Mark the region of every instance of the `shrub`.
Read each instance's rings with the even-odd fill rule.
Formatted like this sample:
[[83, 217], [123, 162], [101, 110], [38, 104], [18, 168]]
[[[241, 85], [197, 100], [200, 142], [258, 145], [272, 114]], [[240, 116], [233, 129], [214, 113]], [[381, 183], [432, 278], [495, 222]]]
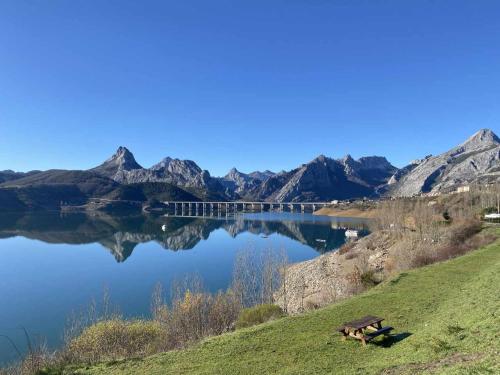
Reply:
[[378, 274], [373, 270], [369, 270], [361, 274], [361, 281], [364, 287], [368, 288], [376, 285], [380, 283], [381, 282], [380, 275], [376, 275]]
[[144, 356], [160, 351], [165, 342], [165, 332], [160, 323], [153, 321], [135, 320], [137, 321], [128, 321], [116, 319], [99, 322], [85, 329], [82, 334], [73, 340], [68, 347], [68, 355], [73, 358], [80, 361], [94, 362], [105, 360], [114, 360], [124, 358]]
[[236, 326], [238, 329], [252, 326], [259, 324], [282, 317], [285, 315], [282, 309], [278, 306], [270, 304], [263, 304], [251, 308], [243, 309], [240, 314], [236, 323]]
[[451, 230], [450, 239], [451, 245], [461, 245], [468, 239], [474, 235], [480, 232], [482, 228], [481, 222], [477, 220], [464, 220]]
[[414, 257], [411, 262], [411, 267], [413, 268], [417, 268], [432, 264], [438, 261], [436, 254], [431, 254], [428, 252], [422, 252], [415, 256]]

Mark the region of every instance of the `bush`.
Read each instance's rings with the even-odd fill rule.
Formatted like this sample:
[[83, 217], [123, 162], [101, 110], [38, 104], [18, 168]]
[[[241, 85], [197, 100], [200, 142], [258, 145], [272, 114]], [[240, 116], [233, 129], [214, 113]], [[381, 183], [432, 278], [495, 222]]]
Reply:
[[480, 232], [482, 228], [482, 225], [480, 221], [470, 219], [472, 220], [465, 220], [457, 225], [456, 227], [452, 229], [450, 235], [450, 239], [451, 245], [461, 245], [468, 239], [474, 235]]
[[71, 358], [81, 361], [93, 362], [105, 360], [114, 360], [125, 358], [144, 356], [158, 352], [165, 343], [166, 334], [160, 323], [153, 321], [135, 320], [137, 321], [128, 321], [116, 319], [99, 322], [85, 329], [82, 334], [73, 340], [68, 347], [68, 354]]
[[361, 274], [361, 281], [364, 287], [366, 288], [374, 286], [380, 283], [381, 281], [380, 275], [379, 275], [373, 270], [369, 270]]
[[282, 309], [278, 306], [270, 304], [263, 304], [251, 308], [243, 309], [240, 314], [236, 323], [236, 328], [240, 329], [241, 328], [249, 327], [282, 317], [285, 315]]

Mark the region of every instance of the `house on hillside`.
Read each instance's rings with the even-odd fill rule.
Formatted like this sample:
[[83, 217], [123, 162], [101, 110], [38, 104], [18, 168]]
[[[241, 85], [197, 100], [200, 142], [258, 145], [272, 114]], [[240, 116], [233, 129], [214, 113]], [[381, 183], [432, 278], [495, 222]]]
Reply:
[[470, 185], [466, 185], [458, 187], [456, 191], [457, 193], [461, 193], [470, 192]]

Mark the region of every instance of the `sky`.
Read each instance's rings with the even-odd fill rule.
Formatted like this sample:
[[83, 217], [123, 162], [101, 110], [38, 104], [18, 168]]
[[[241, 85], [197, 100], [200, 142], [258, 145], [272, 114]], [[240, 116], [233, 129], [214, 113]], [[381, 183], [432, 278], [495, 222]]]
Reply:
[[242, 171], [291, 169], [322, 154], [332, 157], [382, 155], [398, 167], [424, 155], [441, 153], [460, 143], [481, 128], [489, 128], [500, 134], [500, 1], [427, 0], [341, 0], [163, 1], [89, 0], [0, 0], [0, 170], [86, 169], [97, 165], [112, 155], [118, 146], [127, 146], [141, 165], [148, 167], [167, 156], [193, 160], [213, 175], [224, 175], [233, 165]]

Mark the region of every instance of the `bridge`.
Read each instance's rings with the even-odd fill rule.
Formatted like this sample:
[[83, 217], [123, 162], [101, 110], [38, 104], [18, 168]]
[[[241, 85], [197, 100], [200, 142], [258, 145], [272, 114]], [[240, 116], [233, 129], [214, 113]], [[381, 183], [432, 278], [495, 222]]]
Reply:
[[175, 215], [181, 214], [182, 216], [191, 215], [195, 216], [204, 215], [212, 215], [216, 213], [219, 215], [225, 214], [225, 215], [248, 211], [257, 212], [271, 211], [284, 212], [313, 212], [320, 208], [330, 205], [330, 202], [263, 202], [241, 201], [229, 201], [225, 202], [215, 201], [210, 202], [184, 201], [164, 201], [163, 203], [174, 211]]

